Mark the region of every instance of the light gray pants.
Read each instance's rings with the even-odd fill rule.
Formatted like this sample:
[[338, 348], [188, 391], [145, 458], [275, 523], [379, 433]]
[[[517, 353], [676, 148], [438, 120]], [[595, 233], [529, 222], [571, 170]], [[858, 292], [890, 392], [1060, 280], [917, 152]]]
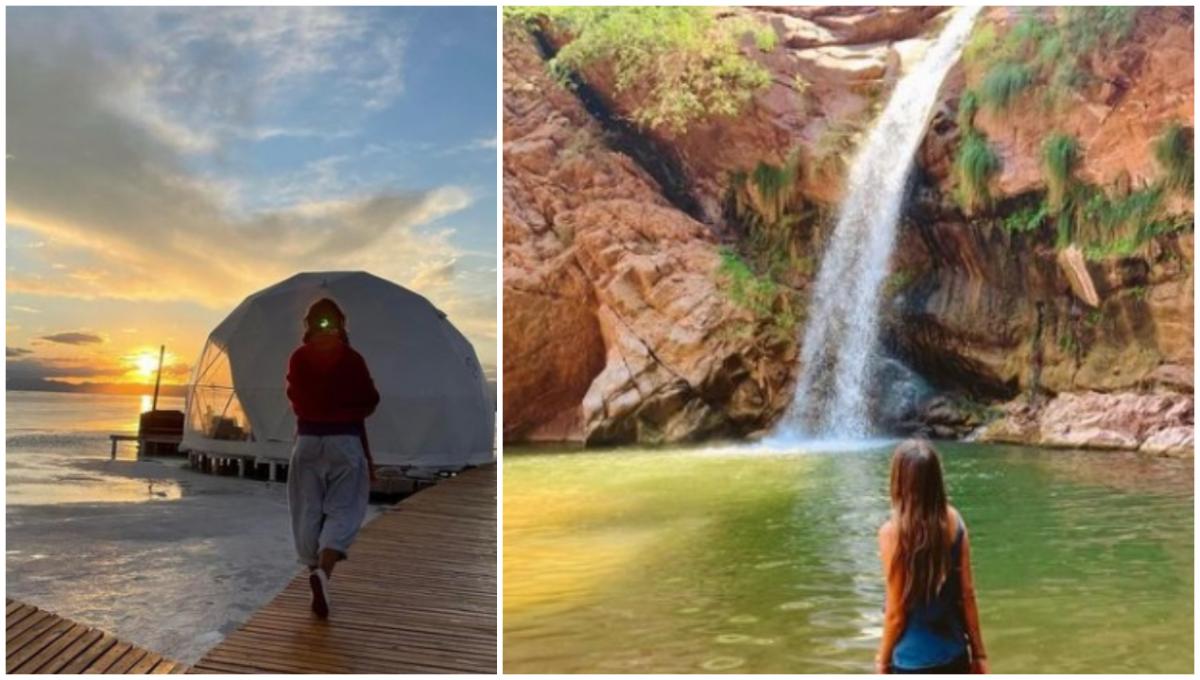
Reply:
[[292, 454], [287, 484], [294, 543], [300, 562], [310, 567], [317, 567], [319, 551], [326, 549], [336, 550], [344, 558], [364, 520], [368, 503], [370, 487], [368, 466], [360, 438], [354, 435], [316, 436], [303, 435], [297, 437]]

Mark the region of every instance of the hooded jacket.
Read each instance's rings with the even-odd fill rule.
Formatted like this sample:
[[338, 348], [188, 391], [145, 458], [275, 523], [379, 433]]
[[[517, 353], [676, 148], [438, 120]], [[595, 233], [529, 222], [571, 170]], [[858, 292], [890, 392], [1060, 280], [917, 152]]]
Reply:
[[358, 434], [365, 439], [365, 419], [374, 412], [380, 398], [363, 357], [340, 335], [323, 333], [310, 336], [290, 357], [287, 378], [287, 395], [297, 419], [297, 434], [304, 435]]

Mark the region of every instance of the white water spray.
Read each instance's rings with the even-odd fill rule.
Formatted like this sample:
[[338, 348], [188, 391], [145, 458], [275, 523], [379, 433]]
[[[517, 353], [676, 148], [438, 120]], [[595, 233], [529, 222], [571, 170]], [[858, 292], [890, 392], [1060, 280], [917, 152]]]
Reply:
[[958, 57], [980, 8], [958, 8], [917, 66], [898, 81], [887, 104], [851, 164], [841, 211], [816, 280], [801, 352], [801, 373], [793, 402], [772, 439], [818, 438], [859, 439], [870, 436], [872, 429], [868, 412], [867, 391], [876, 352], [881, 287], [886, 275], [914, 154], [921, 141], [944, 78]]

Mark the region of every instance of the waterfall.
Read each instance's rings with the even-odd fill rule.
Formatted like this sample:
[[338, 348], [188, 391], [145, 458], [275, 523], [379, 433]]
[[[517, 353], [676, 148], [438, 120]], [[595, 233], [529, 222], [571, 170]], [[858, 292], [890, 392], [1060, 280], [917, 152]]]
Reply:
[[913, 156], [921, 141], [944, 78], [960, 52], [980, 8], [958, 8], [919, 63], [898, 81], [887, 103], [852, 162], [839, 216], [814, 285], [800, 356], [801, 370], [793, 402], [777, 430], [776, 437], [859, 439], [872, 435], [866, 391], [872, 379], [879, 324], [880, 290], [886, 276]]

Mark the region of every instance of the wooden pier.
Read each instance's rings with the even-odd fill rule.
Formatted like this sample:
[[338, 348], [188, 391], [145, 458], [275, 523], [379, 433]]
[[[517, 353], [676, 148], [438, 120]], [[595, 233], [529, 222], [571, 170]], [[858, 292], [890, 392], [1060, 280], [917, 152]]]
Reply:
[[302, 570], [278, 596], [204, 656], [189, 672], [198, 673], [497, 673], [496, 468], [494, 464], [467, 471], [412, 496], [392, 507], [362, 530], [347, 559], [338, 566], [331, 582], [332, 612], [329, 620], [321, 621], [311, 614], [307, 572]]
[[6, 672], [24, 674], [84, 673], [89, 674], [161, 674], [186, 672], [187, 666], [118, 639], [97, 629], [63, 618], [30, 605], [6, 598]]

